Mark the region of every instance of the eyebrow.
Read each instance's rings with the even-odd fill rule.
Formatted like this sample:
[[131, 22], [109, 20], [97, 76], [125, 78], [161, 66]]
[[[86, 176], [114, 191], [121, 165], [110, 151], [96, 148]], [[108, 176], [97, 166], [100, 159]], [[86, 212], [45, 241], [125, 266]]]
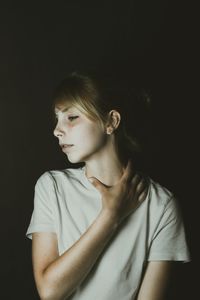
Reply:
[[71, 106], [67, 107], [66, 107], [62, 109], [58, 109], [57, 112], [55, 108], [54, 112], [55, 114], [59, 112], [64, 112], [68, 111], [71, 107]]

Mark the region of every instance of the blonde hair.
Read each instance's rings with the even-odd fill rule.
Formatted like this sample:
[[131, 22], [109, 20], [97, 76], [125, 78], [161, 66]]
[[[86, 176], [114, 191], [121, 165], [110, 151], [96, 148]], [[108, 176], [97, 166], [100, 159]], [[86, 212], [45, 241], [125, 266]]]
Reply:
[[[111, 83], [110, 79], [106, 78], [107, 79], [98, 78], [94, 76], [83, 75], [74, 71], [64, 79], [56, 89], [53, 95], [53, 108], [60, 105], [66, 107], [73, 106], [77, 108], [90, 119], [96, 121], [98, 120], [103, 128], [106, 123], [108, 114], [111, 110], [116, 109], [121, 115], [121, 121], [119, 127], [115, 131], [116, 141], [116, 145], [119, 156], [122, 161], [125, 162], [130, 158], [136, 157], [141, 151], [141, 146], [136, 136], [133, 137], [128, 133], [125, 122], [127, 110], [131, 110], [127, 106], [127, 101], [122, 97], [128, 97], [124, 92], [125, 90], [118, 85]], [[131, 98], [131, 104], [135, 103], [135, 99]]]

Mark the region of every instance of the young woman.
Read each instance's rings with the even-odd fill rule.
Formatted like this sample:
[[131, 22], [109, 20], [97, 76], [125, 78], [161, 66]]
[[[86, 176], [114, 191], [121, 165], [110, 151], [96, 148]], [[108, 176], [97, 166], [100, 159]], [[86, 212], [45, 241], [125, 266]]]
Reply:
[[27, 236], [32, 239], [32, 253], [34, 277], [40, 298], [44, 300], [70, 299], [77, 300], [163, 300], [171, 270], [172, 261], [189, 261], [189, 256], [185, 236], [183, 224], [176, 200], [171, 192], [151, 179], [141, 175], [137, 166], [138, 142], [128, 135], [125, 125], [126, 116], [122, 112], [125, 104], [118, 92], [113, 96], [112, 89], [88, 76], [73, 73], [66, 78], [56, 90], [54, 98], [54, 108], [57, 121], [54, 133], [62, 150], [71, 164], [84, 163], [82, 167], [48, 171], [41, 175], [35, 186], [34, 209], [29, 227], [27, 231]]

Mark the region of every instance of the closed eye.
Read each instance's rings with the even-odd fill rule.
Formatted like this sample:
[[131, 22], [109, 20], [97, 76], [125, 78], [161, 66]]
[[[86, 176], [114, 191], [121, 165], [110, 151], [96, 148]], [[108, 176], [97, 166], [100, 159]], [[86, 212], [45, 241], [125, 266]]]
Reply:
[[72, 121], [78, 118], [78, 116], [70, 116], [67, 118], [71, 121]]

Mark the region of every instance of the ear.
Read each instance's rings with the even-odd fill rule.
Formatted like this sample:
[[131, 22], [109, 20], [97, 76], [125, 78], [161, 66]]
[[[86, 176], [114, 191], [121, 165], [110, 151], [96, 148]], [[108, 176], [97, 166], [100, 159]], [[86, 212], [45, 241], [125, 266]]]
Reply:
[[116, 110], [111, 110], [108, 115], [108, 120], [106, 128], [106, 132], [107, 134], [111, 134], [117, 129], [119, 125], [121, 120], [121, 116], [119, 112]]

